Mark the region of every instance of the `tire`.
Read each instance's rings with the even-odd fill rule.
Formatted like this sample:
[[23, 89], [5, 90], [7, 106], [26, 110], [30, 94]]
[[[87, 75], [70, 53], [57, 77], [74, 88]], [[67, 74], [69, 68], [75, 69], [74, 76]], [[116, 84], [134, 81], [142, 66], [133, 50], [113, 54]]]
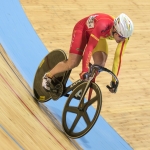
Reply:
[[[98, 118], [101, 110], [102, 102], [102, 96], [101, 91], [99, 87], [96, 83], [91, 83], [86, 93], [86, 96], [84, 96], [83, 105], [83, 109], [79, 109], [79, 107], [78, 107], [81, 100], [77, 99], [76, 96], [77, 98], [76, 94], [80, 91], [81, 95], [87, 84], [87, 82], [83, 82], [73, 90], [73, 91], [69, 96], [64, 107], [62, 119], [62, 123], [63, 127], [64, 130], [67, 135], [68, 136], [72, 138], [78, 138], [83, 136], [90, 131], [90, 130], [94, 125]], [[92, 89], [92, 95], [90, 99], [88, 101], [85, 97], [89, 94], [90, 89]], [[95, 109], [93, 109], [93, 104], [95, 105]], [[93, 114], [93, 118], [92, 116]]]

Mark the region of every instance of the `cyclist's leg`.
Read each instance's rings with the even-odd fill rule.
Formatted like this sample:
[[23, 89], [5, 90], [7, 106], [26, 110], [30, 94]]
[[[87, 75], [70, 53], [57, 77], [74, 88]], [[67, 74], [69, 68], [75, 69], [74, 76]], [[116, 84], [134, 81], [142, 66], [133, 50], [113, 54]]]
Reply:
[[78, 66], [82, 58], [83, 57], [77, 54], [69, 53], [69, 55], [68, 60], [60, 62], [48, 73], [48, 76], [51, 78], [56, 74], [67, 71], [68, 70], [70, 70]]
[[104, 67], [107, 59], [108, 51], [108, 46], [106, 40], [107, 39], [100, 39], [98, 43], [93, 51], [92, 57], [93, 57], [94, 64], [96, 64]]
[[46, 75], [51, 78], [56, 74], [67, 71], [68, 70], [70, 70], [78, 66], [82, 58], [82, 56], [84, 49], [86, 45], [86, 37], [83, 36], [83, 32], [82, 27], [80, 31], [78, 27], [78, 30], [75, 30], [75, 27], [72, 35], [72, 37], [71, 44], [69, 54], [68, 60], [60, 62]]

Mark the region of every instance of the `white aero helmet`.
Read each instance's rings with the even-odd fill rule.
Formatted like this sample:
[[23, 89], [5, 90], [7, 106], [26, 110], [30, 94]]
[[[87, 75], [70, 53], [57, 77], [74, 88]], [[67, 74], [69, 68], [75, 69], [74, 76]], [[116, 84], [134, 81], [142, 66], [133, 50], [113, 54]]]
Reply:
[[117, 31], [118, 34], [123, 37], [127, 38], [131, 36], [133, 32], [133, 28], [134, 28], [132, 20], [125, 14], [123, 13], [121, 13], [118, 17], [114, 19], [114, 26]]

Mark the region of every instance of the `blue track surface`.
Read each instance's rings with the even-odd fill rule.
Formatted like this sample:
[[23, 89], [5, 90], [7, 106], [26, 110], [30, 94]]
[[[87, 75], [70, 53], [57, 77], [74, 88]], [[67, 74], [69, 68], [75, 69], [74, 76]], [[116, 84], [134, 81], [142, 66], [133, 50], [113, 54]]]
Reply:
[[[26, 16], [20, 4], [19, 0], [0, 0], [0, 42], [6, 51], [6, 52], [15, 65], [32, 89], [35, 72], [38, 66], [43, 57], [49, 53], [39, 38], [33, 28]], [[76, 140], [81, 147], [85, 150], [130, 150], [132, 149], [118, 134], [100, 115], [97, 122], [90, 132], [83, 137]], [[50, 101], [45, 104], [48, 109], [52, 112], [57, 119], [61, 122], [63, 107], [66, 101], [67, 100], [63, 97], [58, 101]], [[89, 111], [93, 112], [94, 108]], [[69, 80], [68, 84], [72, 83]]]

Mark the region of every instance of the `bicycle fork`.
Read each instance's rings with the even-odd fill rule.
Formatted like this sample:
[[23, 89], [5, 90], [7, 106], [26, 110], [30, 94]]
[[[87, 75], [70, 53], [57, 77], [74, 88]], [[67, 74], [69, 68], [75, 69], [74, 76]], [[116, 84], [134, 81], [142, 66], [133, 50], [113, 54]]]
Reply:
[[[88, 89], [90, 86], [92, 79], [90, 79], [87, 83], [87, 84], [84, 91], [83, 92], [81, 96], [80, 101], [78, 107], [79, 110], [83, 110], [84, 108], [84, 99], [85, 95], [88, 90]], [[88, 100], [90, 100], [92, 93], [92, 88], [90, 88], [89, 95], [88, 96]]]

